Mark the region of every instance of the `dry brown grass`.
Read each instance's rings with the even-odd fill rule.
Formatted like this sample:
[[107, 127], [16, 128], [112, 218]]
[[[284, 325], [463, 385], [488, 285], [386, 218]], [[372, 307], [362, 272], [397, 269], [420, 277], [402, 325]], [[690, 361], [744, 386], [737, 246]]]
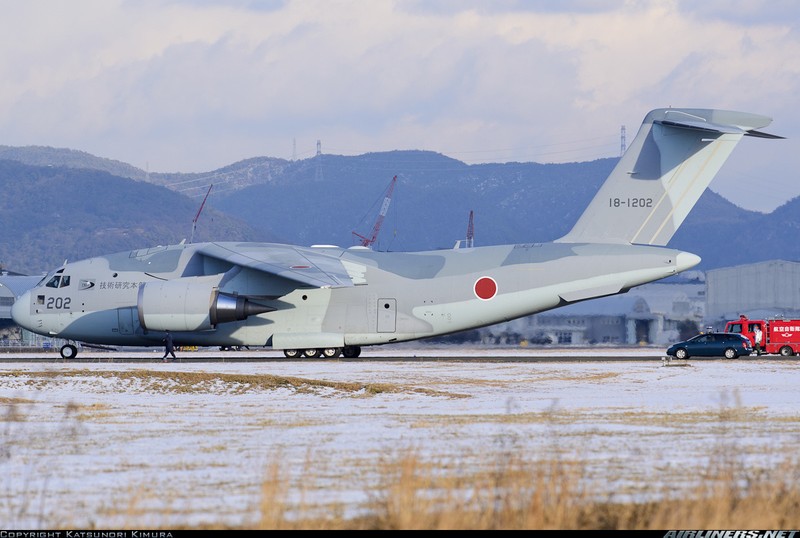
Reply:
[[[643, 496], [620, 488], [612, 495], [608, 483], [597, 483], [597, 458], [568, 456], [558, 445], [561, 433], [552, 432], [553, 450], [542, 456], [513, 448], [494, 450], [489, 446], [441, 458], [410, 449], [359, 460], [357, 466], [345, 460], [329, 461], [322, 469], [313, 462], [326, 456], [308, 453], [304, 469], [294, 473], [281, 454], [275, 454], [250, 484], [260, 482], [260, 495], [254, 506], [241, 508], [251, 529], [338, 529], [342, 530], [411, 529], [600, 529], [604, 530], [690, 528], [699, 529], [800, 528], [800, 459], [791, 453], [759, 468], [746, 464], [737, 435], [750, 424], [770, 419], [760, 409], [743, 407], [734, 393], [733, 404], [723, 397], [718, 411], [671, 414], [613, 412], [611, 422], [635, 425], [677, 426], [687, 431], [699, 424], [711, 424], [718, 440], [709, 453], [694, 455], [699, 470], [693, 477], [680, 468], [648, 469], [645, 478], [655, 485]], [[78, 375], [130, 380], [148, 387], [142, 380], [154, 378], [157, 386], [172, 392], [218, 390], [220, 383], [252, 389], [317, 386], [353, 393], [369, 393], [365, 384], [319, 382], [307, 379], [262, 375], [238, 375], [138, 370], [130, 372], [80, 372], [35, 372], [18, 374], [42, 383]], [[193, 492], [174, 492], [175, 498], [131, 484], [130, 495], [95, 511], [102, 521], [122, 522], [123, 527], [175, 527], [174, 521], [190, 521]], [[26, 401], [8, 401], [4, 428], [0, 428], [0, 464], [32, 443], [52, 443], [52, 432], [10, 428], [14, 422], [25, 422]], [[83, 441], [83, 421], [103, 420], [112, 409], [105, 404], [64, 404], [59, 439], [59, 453], [76, 453]], [[489, 416], [498, 423], [570, 423], [587, 419], [583, 414], [551, 411]], [[335, 485], [322, 489], [320, 475], [333, 469], [356, 476], [353, 482], [367, 494], [368, 502], [357, 505], [345, 499]], [[644, 470], [622, 466], [607, 475], [623, 481]], [[460, 425], [486, 420], [480, 415], [452, 416], [448, 419]], [[49, 521], [41, 514], [42, 528], [68, 528], [70, 521]], [[224, 514], [198, 528], [226, 528]], [[381, 390], [404, 392], [415, 388], [407, 386], [381, 385]], [[224, 454], [224, 441], [199, 450]], [[785, 426], [796, 427], [797, 417], [781, 417]], [[202, 471], [196, 464], [180, 463], [187, 472]], [[416, 419], [436, 422], [447, 418], [443, 415]], [[319, 492], [327, 492], [334, 498], [319, 502]], [[27, 510], [33, 498], [25, 499], [21, 510]], [[162, 501], [154, 510], [152, 499]]]
[[[323, 502], [306, 500], [318, 493], [319, 467], [314, 464], [319, 455], [308, 453], [305, 467], [293, 475], [282, 454], [273, 454], [263, 472], [258, 502], [253, 507], [244, 507], [248, 523], [244, 527], [257, 529], [408, 530], [443, 529], [600, 529], [605, 530], [691, 528], [696, 529], [797, 528], [800, 524], [800, 459], [788, 457], [764, 470], [746, 466], [735, 441], [722, 436], [710, 454], [696, 455], [710, 462], [694, 482], [675, 475], [675, 469], [656, 470], [650, 477], [653, 484], [660, 484], [647, 493], [656, 501], [608, 493], [608, 485], [594, 482], [591, 459], [572, 459], [559, 452], [549, 457], [537, 457], [519, 450], [475, 452], [445, 459], [427, 456], [415, 450], [402, 450], [361, 462], [360, 481], [369, 501], [357, 507], [343, 499], [335, 488], [329, 490], [333, 498]], [[118, 521], [125, 528], [137, 528], [146, 520], [149, 528], [172, 527], [185, 516], [172, 505], [186, 506], [184, 496], [164, 499], [164, 493], [131, 486], [130, 496], [100, 507], [95, 514], [103, 520]], [[65, 410], [64, 432], [67, 438], [80, 438], [72, 429], [72, 419], [103, 410], [94, 406], [75, 406]], [[196, 527], [200, 528], [228, 528], [223, 518]], [[739, 414], [724, 415], [729, 427], [736, 427]], [[44, 528], [68, 528], [56, 522], [42, 519]], [[355, 466], [339, 462], [350, 473]], [[225, 450], [223, 445], [215, 445], [208, 450]], [[618, 476], [623, 480], [627, 469], [621, 468]], [[152, 508], [152, 499], [159, 499], [158, 508]]]
[[[723, 396], [720, 408], [707, 414], [687, 413], [685, 423], [716, 422], [717, 441], [707, 454], [695, 454], [695, 461], [706, 461], [692, 477], [675, 468], [651, 469], [647, 477], [654, 486], [644, 494], [610, 493], [607, 484], [594, 482], [591, 458], [569, 459], [556, 445], [552, 456], [541, 458], [513, 449], [466, 455], [462, 458], [436, 460], [409, 449], [377, 460], [372, 475], [378, 478], [368, 490], [370, 500], [360, 513], [347, 515], [339, 505], [322, 507], [337, 516], [319, 517], [319, 508], [287, 503], [292, 486], [274, 466], [267, 478], [255, 527], [260, 529], [447, 530], [555, 529], [648, 530], [688, 528], [697, 529], [797, 529], [800, 525], [800, 459], [792, 453], [765, 467], [747, 466], [736, 432], [749, 421], [762, 419], [759, 410], [743, 408], [736, 393], [730, 402]], [[616, 475], [622, 480], [637, 470], [621, 468]], [[292, 483], [307, 484], [314, 480], [302, 476]], [[484, 462], [477, 466], [461, 463], [467, 460]], [[535, 416], [534, 421], [547, 420], [548, 416]], [[552, 409], [548, 420], [558, 419]], [[662, 423], [656, 416], [647, 418]]]
[[138, 391], [175, 394], [188, 393], [214, 393], [225, 392], [237, 394], [255, 390], [289, 389], [299, 393], [330, 390], [355, 396], [371, 396], [383, 393], [396, 393], [419, 394], [436, 397], [459, 398], [467, 398], [467, 395], [393, 383], [370, 383], [323, 380], [265, 374], [234, 374], [199, 372], [188, 372], [136, 369], [121, 371], [103, 371], [83, 369], [70, 370], [14, 371], [0, 372], [0, 378], [24, 378], [26, 385], [37, 390], [45, 390], [48, 384], [78, 379], [88, 381], [99, 378], [115, 380], [126, 384]]
[[[263, 484], [259, 516], [254, 527], [260, 529], [444, 530], [449, 529], [600, 529], [604, 530], [685, 528], [702, 529], [797, 528], [800, 524], [800, 488], [796, 479], [800, 474], [798, 461], [786, 461], [769, 473], [751, 474], [725, 457], [715, 464], [702, 484], [658, 493], [665, 498], [654, 502], [623, 501], [598, 495], [586, 479], [586, 467], [581, 461], [527, 460], [516, 455], [508, 455], [481, 472], [464, 474], [462, 469], [454, 469], [423, 459], [413, 451], [380, 463], [378, 482], [370, 493], [372, 500], [362, 515], [326, 517], [318, 516], [319, 507], [292, 506], [287, 501], [291, 487], [278, 462], [271, 464]], [[341, 506], [333, 510], [329, 505], [328, 513], [342, 512]]]
[[13, 397], [0, 397], [0, 405], [10, 405], [25, 404], [29, 404], [34, 403], [34, 400], [27, 399], [23, 398]]

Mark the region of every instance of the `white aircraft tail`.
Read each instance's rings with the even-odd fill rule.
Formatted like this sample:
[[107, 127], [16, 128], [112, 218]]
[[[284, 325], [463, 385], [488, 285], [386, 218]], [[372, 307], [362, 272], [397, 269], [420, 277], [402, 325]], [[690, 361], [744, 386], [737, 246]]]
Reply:
[[631, 243], [657, 245], [666, 245], [742, 137], [783, 138], [756, 131], [772, 122], [771, 118], [740, 112], [706, 109], [669, 109], [656, 109], [647, 114], [635, 139], [570, 232], [556, 241], [575, 243]]

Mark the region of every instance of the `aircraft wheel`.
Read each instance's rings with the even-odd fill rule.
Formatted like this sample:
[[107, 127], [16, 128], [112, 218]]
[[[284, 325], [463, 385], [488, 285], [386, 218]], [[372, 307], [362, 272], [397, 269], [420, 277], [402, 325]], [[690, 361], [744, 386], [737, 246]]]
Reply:
[[726, 359], [734, 359], [738, 357], [738, 355], [736, 351], [732, 348], [728, 348], [724, 350], [724, 355]]
[[298, 358], [301, 356], [301, 352], [299, 350], [295, 349], [286, 349], [283, 351], [286, 358]]
[[303, 355], [308, 358], [319, 358], [322, 354], [322, 350], [318, 349], [307, 349], [303, 351]]
[[349, 358], [357, 358], [359, 355], [360, 357], [361, 349], [359, 346], [345, 346], [343, 349], [343, 353], [344, 357]]
[[793, 349], [789, 346], [784, 346], [780, 348], [780, 355], [786, 357], [795, 355], [794, 354]]
[[60, 353], [63, 359], [70, 359], [74, 358], [77, 354], [77, 348], [71, 344], [67, 344], [60, 348]]
[[333, 358], [338, 357], [341, 353], [341, 349], [339, 348], [326, 348], [322, 350], [322, 355], [327, 358]]

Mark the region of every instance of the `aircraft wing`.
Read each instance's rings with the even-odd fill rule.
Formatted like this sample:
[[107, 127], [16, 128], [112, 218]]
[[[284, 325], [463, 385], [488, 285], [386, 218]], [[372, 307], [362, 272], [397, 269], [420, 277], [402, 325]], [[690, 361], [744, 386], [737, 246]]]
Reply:
[[309, 248], [296, 247], [288, 245], [256, 243], [210, 243], [197, 250], [201, 255], [291, 280], [313, 287], [348, 287], [353, 286], [352, 280], [338, 257]]

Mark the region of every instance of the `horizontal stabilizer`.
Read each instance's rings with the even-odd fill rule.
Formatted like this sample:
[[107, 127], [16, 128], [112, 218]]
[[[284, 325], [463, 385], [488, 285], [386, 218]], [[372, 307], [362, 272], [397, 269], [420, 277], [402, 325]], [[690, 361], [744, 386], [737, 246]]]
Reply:
[[683, 121], [657, 120], [653, 122], [656, 124], [679, 128], [695, 130], [716, 133], [746, 134], [746, 131], [735, 126], [721, 125], [707, 122], [693, 121]]
[[746, 132], [745, 136], [749, 136], [758, 138], [775, 139], [785, 139], [785, 137], [762, 132], [754, 130], [750, 130]]
[[712, 133], [719, 133], [742, 134], [745, 136], [750, 136], [759, 138], [776, 139], [785, 139], [785, 137], [762, 132], [753, 129], [747, 130], [731, 125], [718, 124], [696, 120], [677, 121], [671, 120], [657, 120], [653, 123], [679, 128], [690, 129]]

